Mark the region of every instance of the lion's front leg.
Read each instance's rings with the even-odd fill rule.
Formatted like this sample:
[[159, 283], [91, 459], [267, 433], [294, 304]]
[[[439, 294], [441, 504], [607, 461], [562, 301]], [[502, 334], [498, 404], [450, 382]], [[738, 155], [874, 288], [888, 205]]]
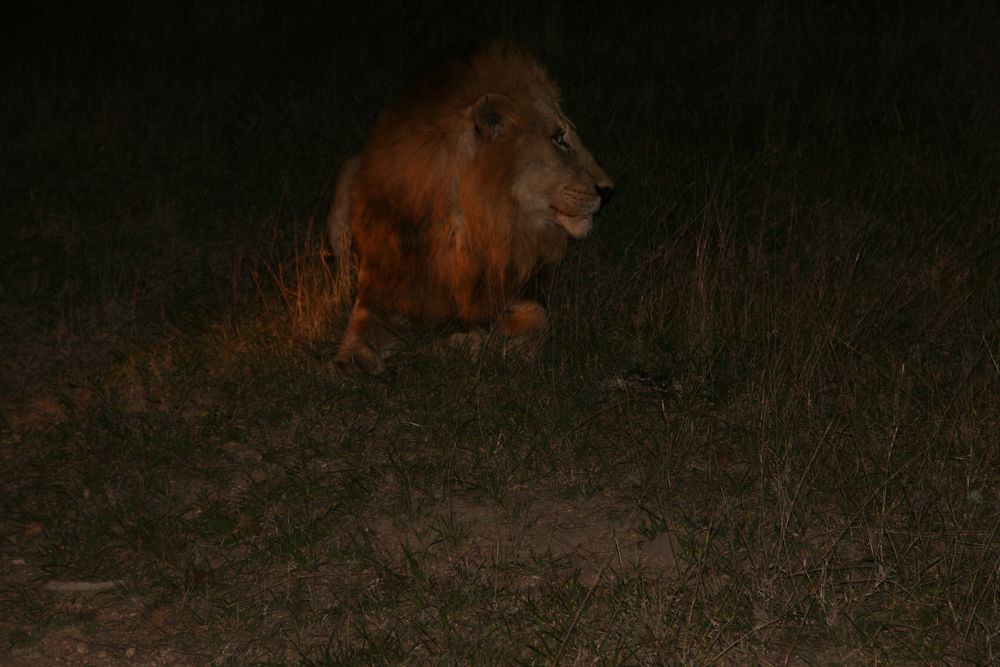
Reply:
[[389, 355], [399, 342], [399, 336], [396, 331], [402, 322], [390, 321], [356, 299], [348, 325], [333, 363], [340, 372], [349, 373], [358, 371], [377, 375], [385, 371], [385, 365], [383, 359]]
[[503, 337], [503, 353], [514, 352], [530, 357], [537, 355], [548, 332], [549, 326], [547, 312], [542, 305], [534, 301], [523, 300], [513, 303], [499, 319], [499, 329]]

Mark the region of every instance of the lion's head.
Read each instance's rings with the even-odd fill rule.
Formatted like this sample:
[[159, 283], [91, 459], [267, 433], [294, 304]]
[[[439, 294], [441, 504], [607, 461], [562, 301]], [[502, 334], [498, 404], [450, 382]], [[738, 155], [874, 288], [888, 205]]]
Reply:
[[594, 215], [611, 197], [613, 183], [584, 145], [573, 124], [560, 108], [558, 88], [530, 58], [512, 47], [500, 45], [484, 52], [483, 59], [504, 59], [515, 61], [519, 71], [532, 70], [534, 76], [509, 89], [484, 94], [470, 107], [469, 114], [477, 142], [477, 159], [495, 170], [499, 163], [508, 175], [510, 189], [521, 223], [531, 225], [557, 224], [574, 238], [581, 239], [589, 235], [594, 223]]

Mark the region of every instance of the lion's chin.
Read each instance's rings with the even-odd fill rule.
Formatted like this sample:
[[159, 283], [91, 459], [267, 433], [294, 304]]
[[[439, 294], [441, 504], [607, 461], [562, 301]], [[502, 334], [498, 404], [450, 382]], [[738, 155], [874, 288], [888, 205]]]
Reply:
[[555, 219], [560, 226], [572, 237], [576, 239], [583, 239], [587, 237], [591, 231], [593, 226], [593, 217], [589, 215], [583, 216], [572, 216], [555, 210]]

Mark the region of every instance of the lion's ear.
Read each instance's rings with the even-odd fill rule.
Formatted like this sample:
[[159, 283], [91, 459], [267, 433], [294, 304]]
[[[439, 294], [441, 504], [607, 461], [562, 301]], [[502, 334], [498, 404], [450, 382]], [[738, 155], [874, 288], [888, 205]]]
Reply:
[[503, 95], [495, 94], [486, 94], [479, 98], [470, 109], [470, 114], [474, 124], [477, 137], [482, 140], [487, 141], [495, 138], [502, 134], [509, 120], [509, 114], [506, 109], [509, 105], [509, 98]]

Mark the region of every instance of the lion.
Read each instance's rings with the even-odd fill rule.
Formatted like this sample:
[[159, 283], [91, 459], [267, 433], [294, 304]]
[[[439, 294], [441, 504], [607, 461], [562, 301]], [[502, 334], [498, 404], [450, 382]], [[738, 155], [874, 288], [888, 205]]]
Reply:
[[544, 294], [553, 272], [566, 254], [568, 238], [583, 239], [591, 232], [595, 216], [612, 195], [613, 183], [582, 142], [575, 127], [560, 108], [560, 91], [541, 64], [521, 48], [505, 41], [495, 41], [430, 69], [383, 111], [362, 153], [346, 161], [339, 174], [328, 221], [329, 237], [338, 261], [339, 285], [345, 290], [350, 272], [356, 270], [356, 295], [335, 362], [339, 370], [381, 373], [385, 359], [397, 345], [404, 327], [459, 324], [468, 332], [491, 331], [485, 340], [503, 340], [506, 348], [536, 350], [549, 326]]

